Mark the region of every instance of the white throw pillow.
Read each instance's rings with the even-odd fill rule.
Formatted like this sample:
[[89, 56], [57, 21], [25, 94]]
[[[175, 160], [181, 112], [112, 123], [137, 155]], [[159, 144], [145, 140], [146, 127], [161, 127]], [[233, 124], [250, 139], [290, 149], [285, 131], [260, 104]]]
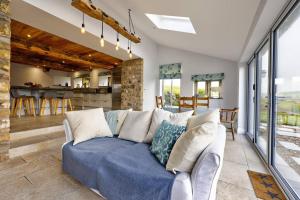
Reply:
[[127, 110], [119, 110], [118, 113], [118, 121], [116, 129], [117, 134], [119, 134], [122, 126], [129, 111], [130, 113], [132, 110], [133, 109], [129, 109]]
[[175, 173], [175, 171], [186, 172], [191, 172], [199, 156], [206, 147], [214, 140], [217, 133], [218, 128], [218, 124], [212, 122], [208, 122], [193, 128], [184, 133], [179, 137], [174, 146], [172, 150], [166, 166], [166, 169]]
[[215, 110], [210, 110], [206, 112], [192, 117], [188, 120], [187, 129], [188, 130], [189, 130], [195, 127], [205, 123], [208, 122], [220, 123], [220, 113], [219, 109], [213, 109]]
[[152, 111], [131, 111], [133, 112], [128, 112], [128, 113], [122, 126], [119, 134], [119, 138], [129, 140], [136, 142], [143, 142], [146, 136], [149, 129], [150, 123], [151, 123]]
[[81, 142], [97, 137], [104, 137], [106, 136], [111, 137], [113, 136], [111, 131], [106, 121], [103, 110], [102, 108], [98, 108], [96, 109], [85, 110], [79, 111], [74, 111], [68, 112], [66, 113], [66, 117], [70, 125], [73, 134], [74, 140], [73, 146]]
[[156, 131], [159, 127], [163, 120], [165, 120], [173, 124], [181, 126], [186, 126], [187, 124], [188, 119], [191, 117], [194, 111], [189, 111], [181, 113], [172, 113], [168, 111], [161, 109], [156, 108], [153, 112], [152, 120], [151, 123], [150, 128], [144, 142], [149, 143], [151, 143]]

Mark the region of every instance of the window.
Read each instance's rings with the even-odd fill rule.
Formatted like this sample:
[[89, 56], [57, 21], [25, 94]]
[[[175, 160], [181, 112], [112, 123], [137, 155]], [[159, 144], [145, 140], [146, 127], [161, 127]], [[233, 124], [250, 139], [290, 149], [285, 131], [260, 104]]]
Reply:
[[161, 95], [162, 95], [165, 102], [164, 102], [166, 106], [179, 106], [179, 102], [178, 100], [180, 96], [180, 79], [163, 79], [159, 82], [161, 82], [161, 87], [160, 92], [161, 90]]
[[195, 84], [195, 95], [199, 96], [200, 97], [220, 98], [221, 98], [221, 93], [222, 81], [196, 81]]
[[300, 37], [299, 39], [300, 31], [300, 4], [295, 9], [277, 29], [275, 32], [275, 47], [276, 57], [274, 86], [275, 84], [274, 101], [274, 133], [275, 141], [274, 158], [273, 162], [275, 167], [288, 183], [291, 188], [300, 196], [300, 129], [300, 66], [299, 55]]

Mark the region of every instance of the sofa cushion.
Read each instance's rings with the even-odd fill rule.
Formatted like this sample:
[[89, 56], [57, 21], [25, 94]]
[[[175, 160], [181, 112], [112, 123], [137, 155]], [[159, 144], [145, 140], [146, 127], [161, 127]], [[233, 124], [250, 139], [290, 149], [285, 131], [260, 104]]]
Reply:
[[105, 112], [105, 117], [108, 124], [110, 128], [113, 135], [119, 135], [120, 130], [123, 123], [126, 117], [128, 112], [132, 111], [132, 109], [128, 109], [130, 110], [116, 110]]
[[149, 129], [150, 124], [152, 115], [152, 111], [133, 111], [128, 113], [122, 126], [120, 131], [119, 138], [137, 142], [143, 142], [146, 136]]
[[173, 171], [175, 174], [175, 171], [184, 172], [191, 172], [199, 156], [203, 151], [214, 139], [217, 131], [218, 125], [213, 122], [208, 122], [198, 126], [190, 129], [179, 137], [174, 146], [172, 150], [166, 166], [167, 170]]
[[220, 113], [219, 109], [215, 109], [213, 110], [209, 110], [206, 112], [202, 113], [198, 115], [192, 116], [194, 117], [189, 118], [187, 125], [187, 130], [189, 130], [195, 127], [205, 123], [208, 122], [220, 123]]
[[157, 130], [161, 124], [163, 120], [169, 121], [171, 123], [182, 126], [186, 126], [187, 124], [188, 119], [192, 116], [193, 112], [194, 111], [190, 111], [181, 113], [174, 113], [161, 109], [156, 108], [153, 113], [152, 119], [151, 123], [150, 128], [144, 142], [149, 143], [151, 143], [155, 134]]
[[81, 142], [97, 137], [111, 137], [113, 136], [111, 131], [106, 121], [103, 110], [102, 108], [99, 108], [95, 109], [86, 110], [78, 111], [74, 111], [68, 112], [66, 113], [66, 117], [70, 125], [74, 139], [74, 141], [73, 145], [75, 145]]
[[161, 164], [165, 166], [167, 162], [172, 149], [176, 141], [180, 136], [186, 129], [186, 126], [181, 126], [169, 123], [165, 119], [161, 124], [156, 133], [153, 139], [152, 144], [150, 148], [151, 152], [155, 155]]

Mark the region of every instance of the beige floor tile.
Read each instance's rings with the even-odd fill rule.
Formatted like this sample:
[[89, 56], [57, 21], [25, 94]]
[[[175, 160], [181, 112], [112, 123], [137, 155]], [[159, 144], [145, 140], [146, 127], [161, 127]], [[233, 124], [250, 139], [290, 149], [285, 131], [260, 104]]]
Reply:
[[85, 188], [82, 188], [75, 191], [64, 195], [57, 199], [66, 200], [71, 200], [69, 199], [76, 200], [103, 200], [105, 199], [90, 190]]
[[217, 200], [256, 200], [256, 195], [255, 197], [254, 191], [248, 189], [242, 188], [232, 184], [221, 181], [218, 182], [217, 195]]
[[13, 168], [21, 165], [25, 164], [25, 160], [19, 157], [19, 158], [12, 159], [5, 162], [0, 163], [0, 171]]
[[248, 189], [253, 190], [250, 180], [247, 173], [248, 167], [245, 165], [238, 164], [233, 162], [225, 161], [221, 172], [220, 179], [221, 180], [225, 182], [230, 183], [237, 186]]
[[227, 143], [225, 147], [224, 158], [224, 160], [233, 162], [244, 165], [247, 165], [247, 161], [242, 147], [239, 143]]

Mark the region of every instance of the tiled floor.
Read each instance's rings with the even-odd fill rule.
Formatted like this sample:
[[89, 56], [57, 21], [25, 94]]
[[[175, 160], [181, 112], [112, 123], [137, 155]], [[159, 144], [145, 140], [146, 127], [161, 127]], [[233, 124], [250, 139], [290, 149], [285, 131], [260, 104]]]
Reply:
[[[61, 171], [61, 152], [60, 154], [61, 143], [46, 151], [20, 157], [14, 159], [0, 164], [0, 200], [23, 200], [28, 199], [32, 200], [69, 199], [76, 200], [78, 199], [101, 200], [101, 198], [81, 185], [76, 181]], [[257, 156], [254, 150], [252, 150], [250, 145], [244, 136], [239, 135], [234, 143], [228, 133], [228, 135], [225, 152], [224, 164], [219, 182], [217, 196], [217, 200], [230, 200], [257, 199], [254, 193], [249, 179], [247, 173], [247, 169], [262, 172], [266, 172], [266, 170]]]

